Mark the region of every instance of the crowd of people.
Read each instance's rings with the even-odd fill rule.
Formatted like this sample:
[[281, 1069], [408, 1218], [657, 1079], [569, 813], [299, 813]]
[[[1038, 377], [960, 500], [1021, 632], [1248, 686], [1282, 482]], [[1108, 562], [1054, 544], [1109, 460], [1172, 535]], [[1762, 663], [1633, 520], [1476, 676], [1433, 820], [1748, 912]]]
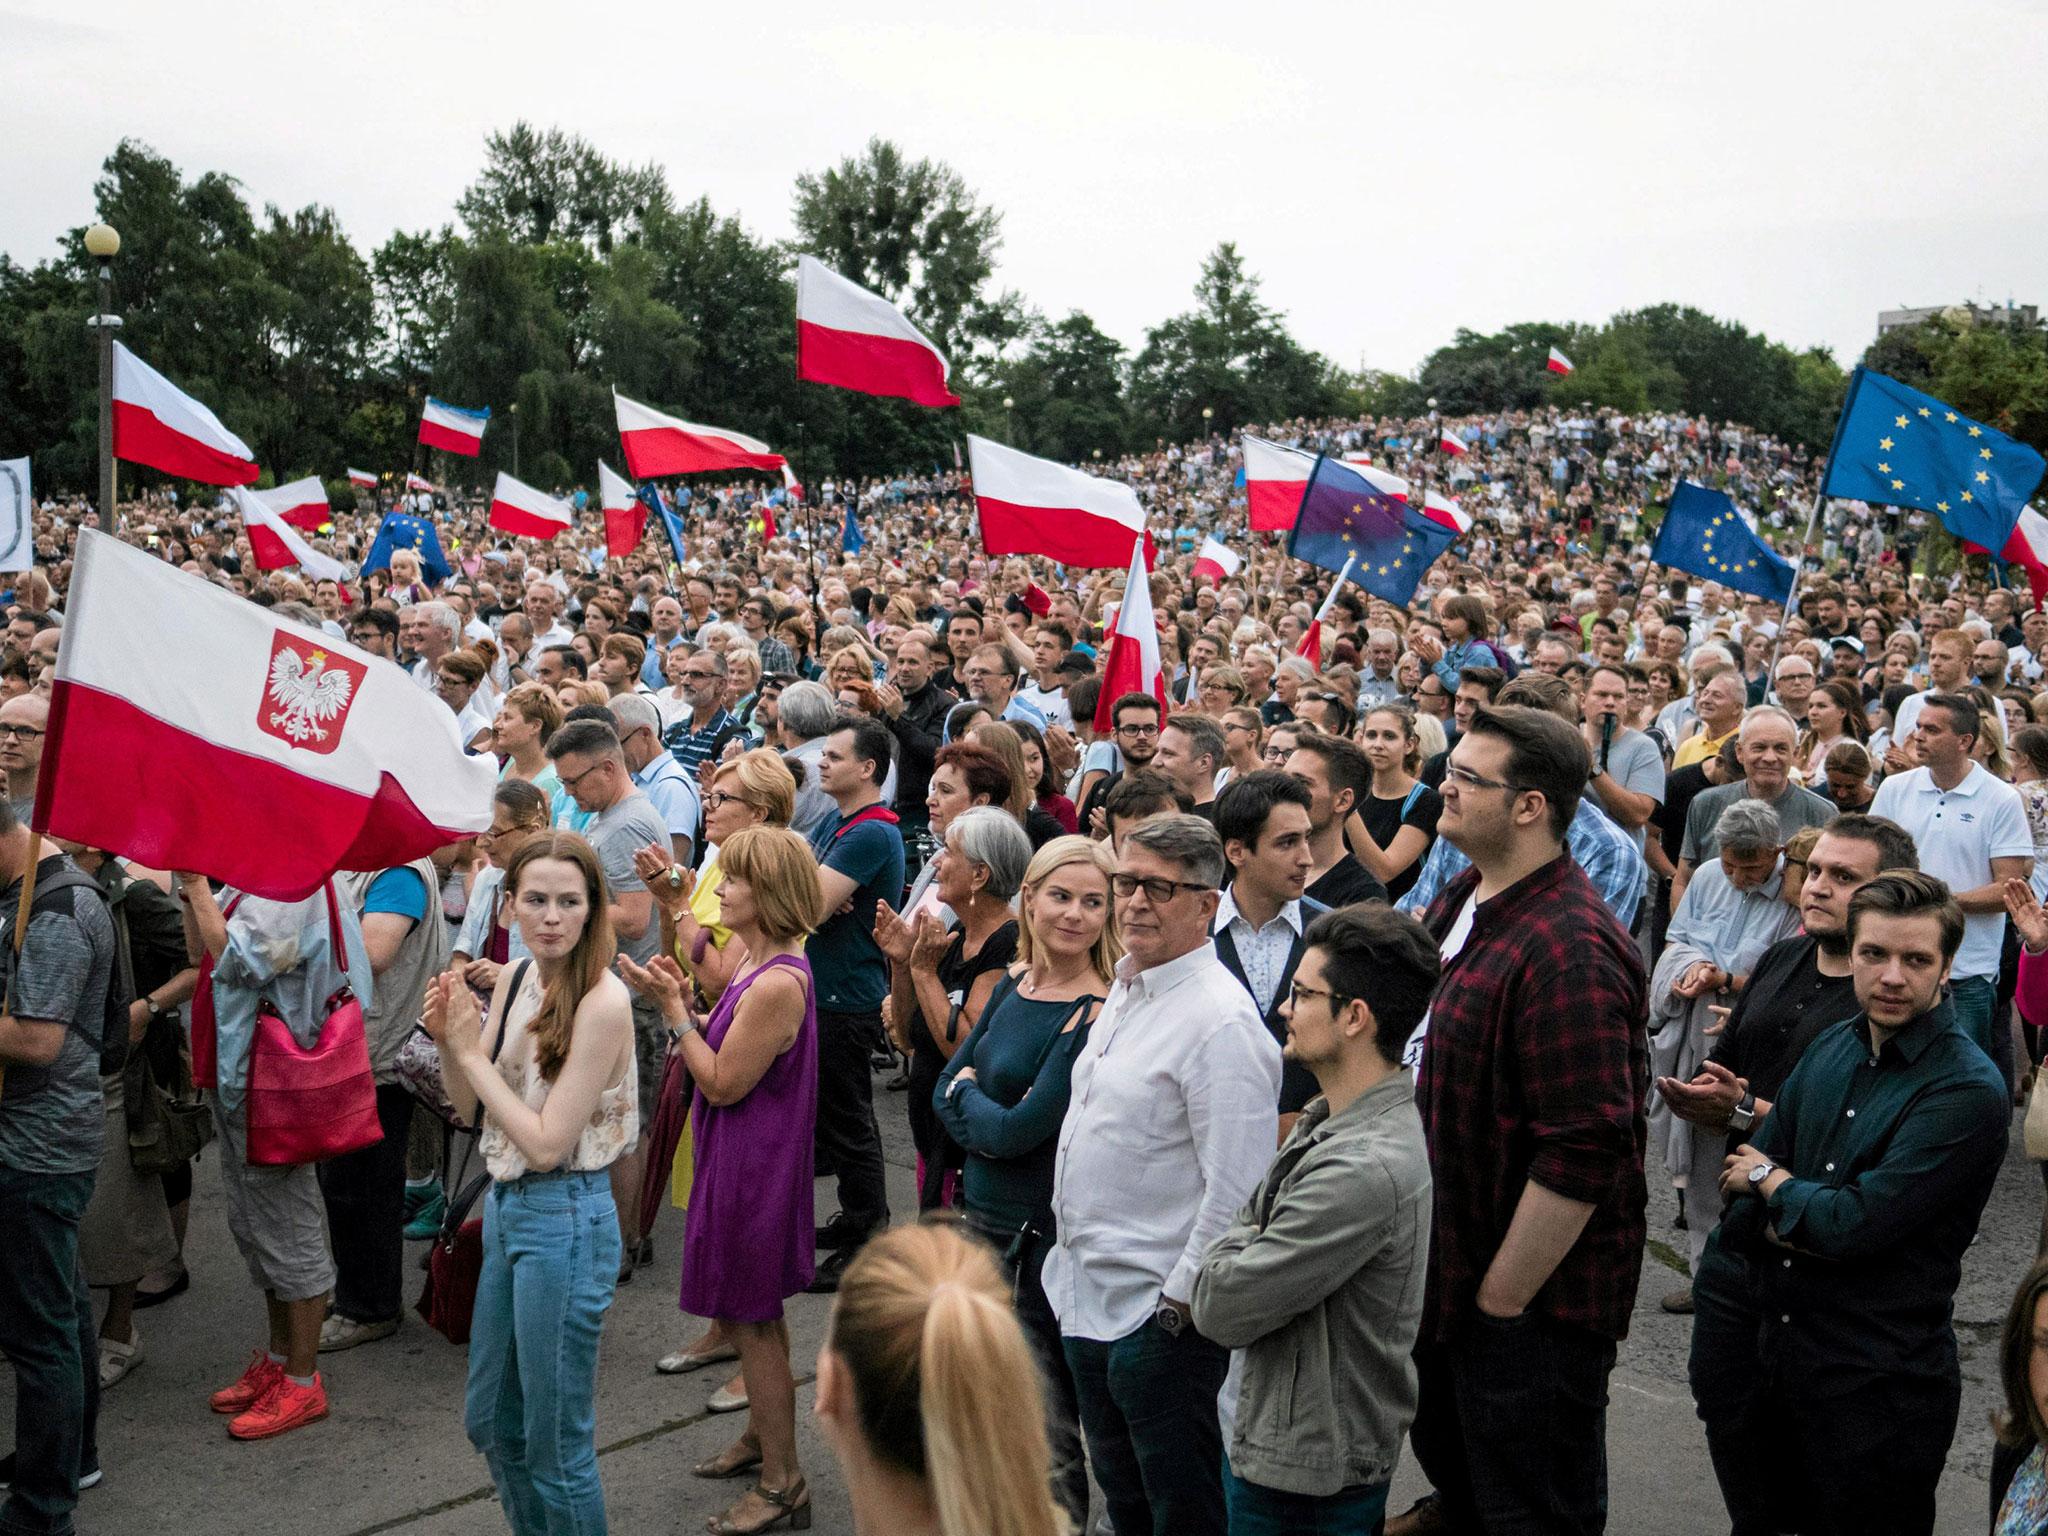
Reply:
[[[1264, 432], [1457, 496], [1476, 521], [1404, 609], [1330, 580], [1245, 528], [1238, 450], [1219, 438], [1089, 466], [1139, 487], [1162, 552], [1150, 580], [1164, 686], [1104, 698], [1103, 670], [1124, 577], [980, 550], [969, 489], [952, 471], [820, 488], [815, 505], [737, 483], [686, 498], [687, 563], [663, 547], [608, 561], [594, 516], [549, 545], [499, 537], [461, 495], [431, 505], [448, 568], [409, 548], [343, 584], [260, 570], [233, 511], [154, 492], [124, 506], [113, 531], [195, 575], [398, 667], [446, 703], [460, 747], [498, 763], [489, 830], [392, 869], [341, 872], [305, 901], [274, 901], [76, 845], [41, 849], [32, 904], [18, 910], [76, 530], [102, 522], [83, 502], [46, 504], [0, 655], [0, 913], [8, 1006], [0, 1021], [0, 1334], [20, 1403], [0, 1530], [63, 1533], [102, 1469], [96, 1405], [147, 1357], [139, 1315], [182, 1294], [194, 1165], [217, 1160], [230, 1235], [264, 1308], [244, 1372], [210, 1400], [232, 1437], [262, 1441], [349, 1411], [319, 1360], [392, 1337], [408, 1304], [406, 1241], [434, 1238], [437, 1317], [467, 1229], [476, 1248], [465, 1424], [517, 1533], [605, 1528], [593, 1432], [598, 1343], [615, 1289], [656, 1264], [655, 1218], [679, 1206], [678, 1305], [694, 1323], [656, 1370], [715, 1373], [707, 1406], [744, 1426], [692, 1474], [746, 1485], [706, 1526], [728, 1534], [810, 1526], [786, 1308], [802, 1292], [835, 1296], [815, 1409], [868, 1532], [1595, 1532], [1607, 1527], [1607, 1390], [1641, 1288], [1651, 1179], [1677, 1190], [1691, 1279], [1660, 1306], [1693, 1319], [1689, 1381], [1734, 1533], [1928, 1531], [1959, 1411], [1953, 1295], [2040, 1060], [2048, 992], [2048, 619], [1986, 581], [1917, 570], [1918, 515], [1825, 505], [1794, 611], [1650, 563], [1651, 510], [1681, 475], [1725, 486], [1790, 553], [1808, 523], [1818, 458], [1728, 423], [1555, 409], [1456, 422], [1469, 453], [1444, 454], [1437, 420], [1279, 423]], [[296, 1160], [251, 1071], [281, 1031], [308, 1048], [354, 1005], [378, 1089], [367, 1145], [336, 1158]], [[1991, 1530], [2048, 1531], [2048, 1264], [2014, 1279]], [[915, 1213], [891, 1208], [880, 1126], [902, 1113], [916, 1150]], [[314, 542], [359, 564], [378, 523], [344, 509]], [[1386, 1507], [1405, 1440], [1433, 1491], [1405, 1512]], [[1244, 554], [1221, 582], [1191, 571], [1211, 532]]]

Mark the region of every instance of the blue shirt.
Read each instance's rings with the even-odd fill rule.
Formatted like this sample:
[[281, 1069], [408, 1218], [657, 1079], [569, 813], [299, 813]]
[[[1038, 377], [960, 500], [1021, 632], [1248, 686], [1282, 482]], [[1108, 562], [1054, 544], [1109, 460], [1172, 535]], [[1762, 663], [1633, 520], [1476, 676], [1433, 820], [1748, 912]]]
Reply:
[[840, 871], [856, 882], [850, 910], [831, 913], [805, 946], [822, 1008], [842, 1014], [878, 1011], [889, 987], [889, 966], [873, 937], [874, 915], [878, 899], [896, 908], [903, 895], [905, 858], [901, 833], [893, 820], [869, 819], [840, 832], [846, 818], [835, 808], [811, 835], [811, 846], [821, 867]]
[[[1589, 792], [1582, 797], [1566, 838], [1568, 850], [1625, 929], [1632, 927], [1646, 887], [1647, 867], [1632, 838], [1600, 810]], [[1397, 910], [1421, 915], [1449, 882], [1471, 865], [1469, 859], [1446, 837], [1437, 838], [1415, 883], [1395, 904]]]
[[701, 801], [696, 785], [674, 758], [664, 754], [657, 754], [644, 769], [630, 775], [634, 784], [648, 797], [667, 827], [671, 838], [684, 838], [695, 848], [701, 820]]

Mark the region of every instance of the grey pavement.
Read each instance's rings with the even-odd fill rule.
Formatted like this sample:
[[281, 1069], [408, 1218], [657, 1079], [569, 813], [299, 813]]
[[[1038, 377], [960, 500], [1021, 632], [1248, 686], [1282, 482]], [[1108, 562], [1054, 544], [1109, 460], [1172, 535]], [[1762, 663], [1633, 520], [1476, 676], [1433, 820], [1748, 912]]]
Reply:
[[[323, 1359], [333, 1407], [329, 1420], [268, 1443], [236, 1444], [204, 1402], [209, 1391], [233, 1379], [262, 1335], [262, 1311], [225, 1229], [212, 1148], [201, 1166], [188, 1251], [194, 1286], [184, 1297], [139, 1315], [148, 1359], [105, 1398], [100, 1434], [106, 1483], [84, 1495], [79, 1528], [86, 1533], [198, 1532], [289, 1536], [484, 1536], [505, 1530], [482, 1463], [461, 1427], [465, 1355], [410, 1315], [396, 1338]], [[730, 1443], [741, 1416], [708, 1416], [702, 1407], [721, 1373], [658, 1377], [652, 1362], [699, 1331], [675, 1306], [680, 1214], [667, 1210], [656, 1227], [657, 1260], [618, 1292], [601, 1349], [598, 1438], [612, 1527], [621, 1532], [694, 1532], [743, 1490], [744, 1484], [693, 1480], [687, 1467]], [[1609, 1415], [1612, 1531], [1707, 1535], [1727, 1529], [1684, 1378], [1690, 1319], [1663, 1314], [1657, 1300], [1682, 1282], [1684, 1234], [1673, 1230], [1677, 1202], [1652, 1169], [1651, 1241], [1631, 1336], [1621, 1350]], [[2016, 1120], [2013, 1145], [1956, 1303], [1964, 1373], [1963, 1407], [1941, 1492], [1940, 1533], [1973, 1536], [1987, 1527], [1988, 1415], [1998, 1400], [1996, 1344], [2007, 1301], [2033, 1256], [2042, 1200], [2040, 1174], [2020, 1154]], [[797, 1372], [800, 1452], [814, 1494], [816, 1530], [851, 1531], [850, 1505], [836, 1466], [810, 1418], [810, 1386], [828, 1299], [799, 1297], [789, 1311]], [[914, 1209], [913, 1159], [901, 1096], [880, 1091], [876, 1095], [890, 1161], [890, 1196], [899, 1220]], [[1391, 1508], [1404, 1508], [1423, 1486], [1411, 1458], [1404, 1458]], [[11, 1440], [12, 1382], [0, 1390], [0, 1446]], [[819, 1183], [821, 1219], [833, 1209], [830, 1180]]]

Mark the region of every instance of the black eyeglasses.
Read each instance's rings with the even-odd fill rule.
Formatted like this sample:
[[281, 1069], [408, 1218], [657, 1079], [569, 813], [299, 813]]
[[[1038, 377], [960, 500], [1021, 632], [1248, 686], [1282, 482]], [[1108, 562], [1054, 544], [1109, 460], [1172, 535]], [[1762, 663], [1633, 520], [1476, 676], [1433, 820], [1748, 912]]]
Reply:
[[37, 737], [45, 734], [44, 729], [26, 725], [8, 724], [0, 724], [0, 738], [23, 739]]
[[1291, 1007], [1299, 1008], [1304, 998], [1313, 997], [1322, 997], [1330, 1000], [1330, 1008], [1333, 1013], [1341, 995], [1332, 990], [1304, 986], [1298, 982], [1290, 983], [1289, 994]]
[[1456, 784], [1462, 789], [1491, 789], [1517, 793], [1524, 792], [1525, 787], [1506, 782], [1483, 777], [1456, 765], [1446, 767], [1446, 779]]
[[1176, 881], [1160, 877], [1140, 877], [1117, 872], [1112, 877], [1112, 888], [1116, 896], [1128, 899], [1142, 887], [1150, 903], [1158, 907], [1171, 902], [1180, 891], [1205, 892], [1215, 890], [1214, 886], [1196, 882]]

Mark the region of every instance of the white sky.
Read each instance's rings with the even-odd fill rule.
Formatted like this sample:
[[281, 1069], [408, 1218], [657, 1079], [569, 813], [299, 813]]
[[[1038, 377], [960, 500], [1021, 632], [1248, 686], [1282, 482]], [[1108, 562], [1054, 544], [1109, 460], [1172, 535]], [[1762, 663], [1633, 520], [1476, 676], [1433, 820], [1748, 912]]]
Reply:
[[483, 0], [0, 0], [0, 252], [40, 261], [64, 228], [89, 221], [97, 166], [125, 134], [168, 154], [188, 178], [210, 168], [237, 176], [253, 204], [331, 204], [365, 254], [393, 229], [438, 226], [480, 166], [484, 134], [522, 117], [582, 134], [614, 158], [661, 163], [679, 200], [702, 194], [764, 236], [787, 237], [793, 177], [858, 152], [871, 134], [950, 162], [1005, 219], [998, 279], [1055, 317], [1078, 307], [1127, 344], [1188, 303], [1201, 257], [1220, 239], [1235, 239], [1298, 337], [1343, 364], [1407, 371], [1456, 330], [1540, 319], [1598, 321], [1620, 309], [1673, 299], [1853, 362], [1883, 308], [1973, 300], [2048, 304], [2048, 5], [2041, 0], [1961, 0], [1676, 7], [1659, 3], [1215, 4], [1056, 0], [997, 7], [901, 0], [868, 25], [845, 3], [569, 5]]

